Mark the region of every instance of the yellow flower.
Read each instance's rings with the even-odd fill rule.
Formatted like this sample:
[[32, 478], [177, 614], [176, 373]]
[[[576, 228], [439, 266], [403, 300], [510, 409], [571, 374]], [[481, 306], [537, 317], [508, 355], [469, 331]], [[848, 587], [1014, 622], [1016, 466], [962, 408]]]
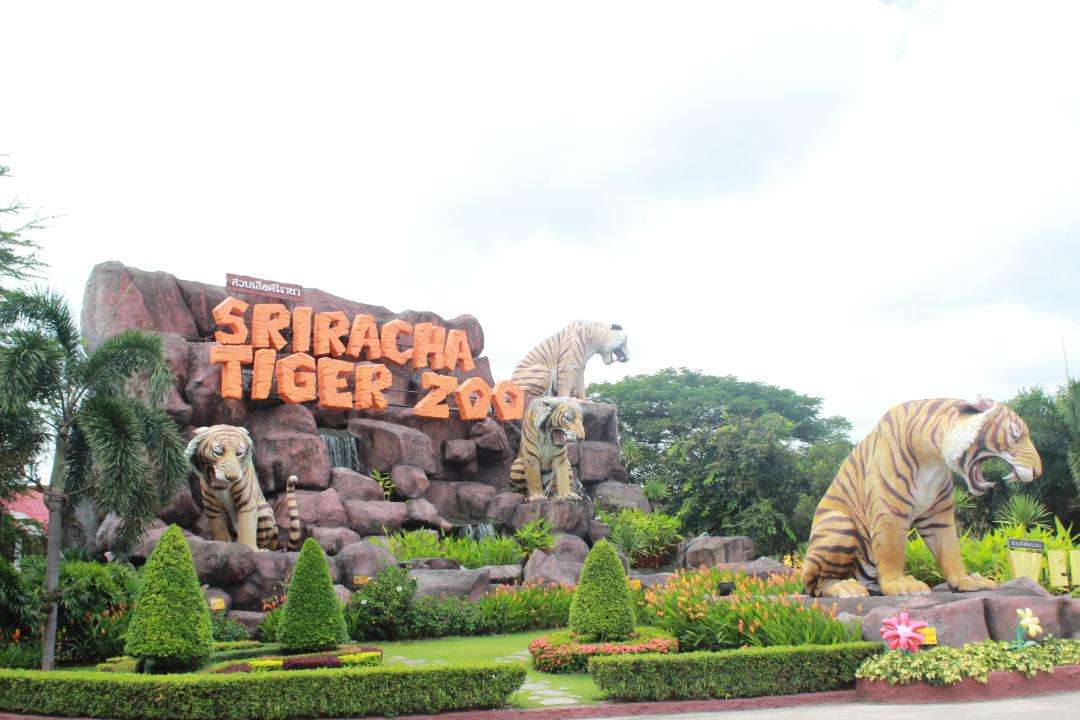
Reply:
[[1017, 609], [1017, 613], [1020, 618], [1020, 626], [1026, 630], [1028, 635], [1033, 639], [1043, 632], [1041, 627], [1039, 618], [1035, 616], [1029, 607], [1024, 609]]

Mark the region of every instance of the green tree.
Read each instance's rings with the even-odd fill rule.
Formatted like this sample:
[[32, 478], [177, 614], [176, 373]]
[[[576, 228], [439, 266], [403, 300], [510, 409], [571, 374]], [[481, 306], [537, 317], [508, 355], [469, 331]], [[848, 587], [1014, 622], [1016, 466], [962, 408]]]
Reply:
[[[29, 220], [21, 219], [27, 208], [16, 200], [0, 205], [0, 261], [0, 282], [7, 280], [23, 281], [43, 266], [36, 256], [38, 246], [25, 235], [42, 226], [42, 220], [36, 217]], [[10, 178], [10, 168], [0, 163], [0, 178]]]
[[342, 604], [335, 592], [325, 556], [321, 547], [314, 538], [308, 538], [303, 544], [287, 591], [282, 620], [278, 632], [278, 640], [284, 649], [290, 652], [308, 652], [333, 649], [348, 636]]
[[[0, 409], [6, 412], [29, 407], [53, 450], [52, 468], [45, 492], [49, 515], [46, 549], [45, 595], [48, 612], [43, 640], [43, 670], [53, 667], [57, 621], [56, 591], [58, 582], [64, 505], [70, 497], [91, 497], [102, 511], [115, 513], [120, 519], [115, 548], [122, 553], [134, 545], [160, 506], [167, 502], [186, 478], [188, 467], [178, 427], [158, 405], [173, 381], [158, 335], [129, 330], [108, 339], [92, 352], [85, 350], [64, 299], [48, 290], [8, 290], [0, 300]], [[127, 393], [129, 383], [137, 376], [138, 394]]]
[[572, 632], [591, 641], [617, 641], [627, 639], [633, 631], [636, 616], [635, 609], [624, 568], [613, 546], [605, 540], [599, 540], [587, 555], [571, 604], [569, 614], [569, 627]]
[[799, 542], [808, 540], [814, 513], [818, 504], [827, 491], [837, 473], [840, 466], [854, 446], [848, 439], [832, 439], [814, 443], [803, 449], [797, 460], [797, 467], [802, 477], [802, 482], [805, 490], [799, 493], [791, 521], [791, 529]]
[[[1040, 388], [1023, 389], [1007, 403], [1025, 420], [1042, 461], [1043, 473], [1029, 488], [1023, 488], [1064, 521], [1080, 527], [1080, 507], [1077, 502], [1080, 497], [1080, 380], [1068, 379], [1058, 390], [1055, 397], [1050, 395]], [[999, 511], [1008, 500], [1008, 496], [1020, 488], [1005, 488], [1005, 492], [995, 492], [997, 502], [993, 509]]]
[[141, 585], [125, 640], [125, 652], [143, 663], [150, 662], [155, 670], [186, 668], [193, 666], [209, 655], [212, 649], [212, 631], [211, 616], [201, 589], [190, 549], [179, 527], [172, 525], [161, 536], [146, 563]]

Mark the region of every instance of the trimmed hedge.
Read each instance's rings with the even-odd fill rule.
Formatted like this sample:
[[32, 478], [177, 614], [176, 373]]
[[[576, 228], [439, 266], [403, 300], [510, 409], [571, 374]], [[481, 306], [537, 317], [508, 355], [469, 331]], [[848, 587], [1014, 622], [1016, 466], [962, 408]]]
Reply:
[[599, 540], [588, 553], [571, 604], [569, 614], [569, 629], [577, 635], [597, 642], [626, 640], [634, 630], [636, 618], [636, 610], [622, 563], [612, 545], [605, 540]]
[[412, 667], [400, 666], [357, 669], [347, 668], [311, 670], [303, 672], [278, 671], [253, 673], [153, 675], [119, 674], [88, 671], [52, 671], [0, 670], [0, 711], [78, 717], [114, 718], [118, 720], [278, 720], [295, 717], [388, 716], [499, 707], [520, 687], [526, 677], [524, 666], [508, 663]]
[[780, 646], [670, 655], [628, 655], [591, 658], [588, 667], [589, 674], [608, 698], [633, 701], [712, 699], [782, 695], [842, 689], [854, 685], [856, 671], [864, 660], [883, 651], [880, 643], [858, 642], [832, 645]]
[[349, 638], [342, 603], [335, 593], [326, 558], [320, 545], [312, 538], [307, 538], [302, 547], [286, 595], [282, 619], [277, 634], [277, 640], [286, 652], [307, 652], [333, 649]]
[[147, 560], [133, 615], [125, 637], [125, 654], [153, 664], [157, 670], [192, 667], [209, 657], [212, 651], [211, 617], [199, 583], [190, 549], [178, 526], [172, 524], [161, 536]]

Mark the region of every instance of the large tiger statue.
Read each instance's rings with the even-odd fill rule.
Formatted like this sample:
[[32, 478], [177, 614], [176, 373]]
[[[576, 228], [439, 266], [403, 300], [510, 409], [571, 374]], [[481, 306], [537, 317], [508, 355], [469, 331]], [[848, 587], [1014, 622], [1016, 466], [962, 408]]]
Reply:
[[1023, 420], [1008, 406], [985, 399], [975, 403], [956, 399], [932, 399], [907, 402], [893, 407], [845, 459], [815, 513], [803, 571], [804, 586], [808, 595], [827, 597], [867, 596], [871, 591], [886, 595], [929, 594], [928, 585], [904, 574], [906, 541], [912, 525], [926, 542], [953, 592], [993, 588], [993, 581], [964, 571], [954, 516], [953, 472], [961, 475], [972, 494], [981, 495], [994, 484], [984, 477], [980, 463], [993, 456], [1004, 460], [1013, 470], [1005, 479], [1029, 482], [1041, 474], [1041, 461]]
[[[230, 525], [236, 531], [236, 541], [255, 550], [277, 550], [279, 546], [277, 525], [274, 512], [262, 493], [253, 463], [253, 442], [245, 428], [227, 425], [198, 428], [187, 446], [186, 453], [200, 480], [203, 510], [208, 520], [213, 540], [231, 541]], [[289, 521], [288, 550], [296, 550], [300, 547], [301, 527], [295, 492], [296, 476], [289, 476], [285, 492]]]
[[555, 487], [555, 498], [561, 500], [580, 500], [581, 496], [573, 491], [571, 466], [567, 451], [567, 443], [585, 438], [581, 404], [575, 399], [559, 397], [540, 397], [532, 400], [527, 407], [522, 422], [522, 438], [518, 454], [511, 467], [510, 476], [511, 484], [525, 490], [528, 502], [546, 499], [553, 483]]
[[551, 396], [572, 397], [584, 401], [586, 385], [584, 377], [585, 366], [590, 357], [598, 353], [606, 364], [628, 361], [627, 336], [620, 326], [597, 322], [575, 322], [545, 340], [531, 350], [517, 365], [510, 379], [530, 397]]

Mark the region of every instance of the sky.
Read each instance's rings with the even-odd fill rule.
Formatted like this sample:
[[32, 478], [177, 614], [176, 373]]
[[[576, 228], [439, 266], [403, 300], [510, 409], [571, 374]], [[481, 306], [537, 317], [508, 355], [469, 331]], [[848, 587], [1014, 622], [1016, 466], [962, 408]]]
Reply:
[[0, 6], [0, 148], [15, 177], [0, 183], [0, 202], [16, 197], [50, 220], [37, 235], [52, 283], [78, 307], [90, 268], [106, 259], [220, 285], [231, 271], [321, 289], [361, 302], [479, 317], [496, 378], [505, 378], [530, 347], [575, 319], [620, 323], [628, 332], [631, 362], [607, 367], [594, 358], [586, 379], [597, 382], [677, 365], [776, 384], [824, 399], [824, 412], [850, 418], [856, 440], [895, 402], [935, 396], [1010, 398], [1021, 386], [1055, 387], [1065, 376], [1065, 356], [1080, 368], [1080, 46], [1076, 3], [864, 2], [651, 3], [111, 3], [7, 2]]

